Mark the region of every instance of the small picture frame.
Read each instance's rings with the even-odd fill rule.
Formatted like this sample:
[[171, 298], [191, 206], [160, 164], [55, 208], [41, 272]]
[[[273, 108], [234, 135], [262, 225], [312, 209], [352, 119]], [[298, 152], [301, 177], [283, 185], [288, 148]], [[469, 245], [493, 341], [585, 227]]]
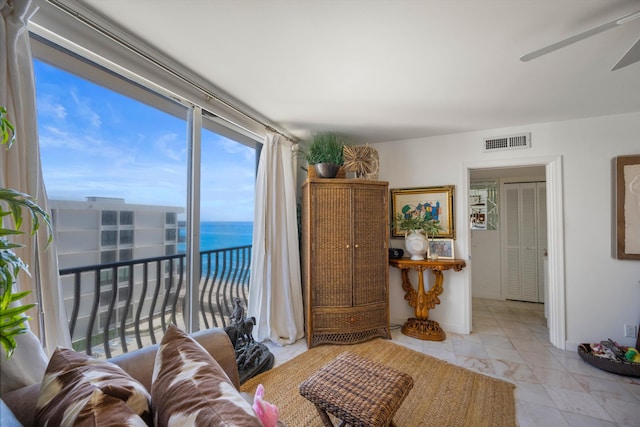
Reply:
[[454, 239], [433, 239], [430, 243], [431, 254], [435, 253], [438, 255], [438, 259], [455, 259], [454, 248]]

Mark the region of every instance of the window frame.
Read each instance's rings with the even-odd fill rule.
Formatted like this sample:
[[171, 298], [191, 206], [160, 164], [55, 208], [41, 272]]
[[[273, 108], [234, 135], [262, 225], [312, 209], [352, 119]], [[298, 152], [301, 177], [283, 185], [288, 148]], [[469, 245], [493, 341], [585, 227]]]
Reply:
[[[236, 125], [232, 120], [226, 120], [214, 112], [210, 104], [205, 108], [192, 102], [170, 90], [132, 72], [127, 66], [131, 64], [130, 59], [120, 55], [116, 49], [110, 59], [103, 58], [45, 29], [34, 21], [30, 21], [29, 28], [33, 57], [51, 65], [172, 115], [184, 118], [185, 107], [187, 111], [187, 146], [190, 153], [187, 165], [187, 195], [186, 206], [187, 224], [200, 224], [200, 167], [201, 129], [205, 128], [256, 150], [256, 162], [254, 170], [256, 173], [263, 136], [245, 127]], [[199, 282], [199, 226], [187, 227], [186, 257], [187, 297], [188, 301], [185, 319], [187, 331], [191, 332], [199, 329], [199, 321], [197, 309], [197, 292], [192, 292], [192, 285]], [[106, 251], [111, 252], [112, 248], [108, 247]], [[110, 230], [111, 226], [106, 226], [106, 230]]]

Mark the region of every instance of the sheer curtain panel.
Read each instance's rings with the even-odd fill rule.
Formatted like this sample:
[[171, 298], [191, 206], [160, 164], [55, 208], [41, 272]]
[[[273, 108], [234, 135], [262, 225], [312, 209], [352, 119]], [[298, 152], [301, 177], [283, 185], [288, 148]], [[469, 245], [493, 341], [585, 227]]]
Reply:
[[[38, 204], [48, 211], [46, 192], [44, 186], [40, 161], [35, 102], [35, 92], [31, 51], [27, 25], [29, 18], [34, 14], [36, 9], [30, 0], [9, 1], [0, 0], [0, 9], [2, 16], [0, 23], [0, 105], [5, 106], [16, 131], [16, 142], [10, 150], [0, 149], [0, 187], [11, 188], [31, 195]], [[31, 277], [21, 273], [18, 280], [19, 290], [32, 290], [31, 294], [22, 303], [34, 302], [39, 305], [28, 313], [33, 319], [30, 325], [33, 332], [19, 337], [17, 350], [9, 361], [3, 360], [2, 373], [2, 391], [6, 389], [11, 381], [6, 375], [16, 375], [28, 382], [30, 377], [39, 381], [46, 365], [46, 355], [42, 352], [40, 341], [50, 354], [57, 345], [71, 347], [71, 343], [59, 283], [58, 269], [55, 245], [47, 247], [47, 236], [43, 229], [35, 238], [25, 234], [13, 240], [26, 246], [15, 251], [29, 267]], [[25, 371], [20, 373], [19, 366], [10, 368], [7, 364], [24, 365]], [[30, 224], [25, 224], [24, 229], [28, 228]]]
[[303, 306], [302, 299], [296, 201], [295, 159], [292, 142], [278, 134], [268, 131], [266, 135], [259, 162], [255, 194], [256, 194], [251, 272], [248, 308], [248, 316], [255, 316], [254, 336], [259, 342], [267, 339], [279, 344], [291, 344], [304, 336]]

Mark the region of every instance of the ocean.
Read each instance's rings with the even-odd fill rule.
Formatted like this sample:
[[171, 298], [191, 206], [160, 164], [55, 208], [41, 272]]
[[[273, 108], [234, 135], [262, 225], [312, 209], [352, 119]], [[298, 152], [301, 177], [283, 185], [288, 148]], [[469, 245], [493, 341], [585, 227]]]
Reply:
[[[201, 234], [200, 241], [201, 252], [222, 249], [251, 245], [252, 243], [253, 222], [223, 222], [212, 221], [208, 222], [201, 222], [201, 226], [200, 230]], [[244, 252], [229, 251], [225, 251], [219, 261], [228, 263], [230, 269], [227, 273], [236, 271], [236, 266], [244, 264], [247, 268]], [[185, 253], [186, 248], [185, 237], [185, 228], [180, 228], [180, 238], [182, 243], [177, 244], [179, 253]], [[203, 263], [201, 267], [203, 274], [209, 271], [209, 258], [205, 256], [201, 259]], [[211, 255], [215, 257], [219, 255]]]
[[234, 247], [252, 245], [253, 222], [201, 222], [200, 233], [201, 231], [200, 242], [201, 251]]
[[[207, 221], [201, 222], [200, 233], [200, 250], [205, 251], [250, 245], [252, 244], [253, 222], [232, 222]], [[177, 246], [180, 253], [185, 253], [185, 228], [180, 228], [180, 239], [181, 243]]]

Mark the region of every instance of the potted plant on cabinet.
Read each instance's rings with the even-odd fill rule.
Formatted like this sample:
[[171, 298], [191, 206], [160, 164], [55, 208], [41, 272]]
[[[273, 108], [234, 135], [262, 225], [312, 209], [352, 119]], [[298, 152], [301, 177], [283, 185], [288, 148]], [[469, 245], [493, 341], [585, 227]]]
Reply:
[[344, 162], [343, 153], [344, 143], [342, 139], [333, 134], [318, 134], [314, 136], [312, 141], [305, 156], [309, 166], [313, 166], [318, 177], [325, 178], [334, 178], [337, 174]]
[[[30, 318], [24, 313], [36, 305], [34, 304], [18, 305], [13, 304], [28, 295], [30, 291], [14, 293], [13, 288], [20, 271], [29, 274], [27, 265], [16, 254], [13, 249], [23, 246], [10, 240], [11, 236], [25, 234], [20, 229], [23, 223], [23, 210], [27, 212], [31, 220], [31, 227], [30, 234], [34, 235], [40, 227], [42, 220], [47, 225], [49, 235], [48, 242], [52, 241], [52, 229], [49, 215], [26, 194], [7, 188], [0, 188], [0, 341], [6, 352], [7, 358], [11, 357], [16, 347], [15, 336], [26, 333], [28, 329], [24, 323]], [[7, 117], [7, 111], [5, 107], [0, 107], [0, 127], [1, 145], [9, 149], [16, 139], [14, 127]], [[13, 223], [13, 228], [5, 228], [5, 222], [11, 219]]]
[[397, 213], [393, 220], [393, 226], [401, 231], [405, 231], [405, 246], [407, 250], [411, 255], [411, 260], [421, 260], [425, 259], [425, 254], [428, 253], [431, 259], [437, 259], [437, 254], [431, 250], [433, 239], [439, 232], [442, 228], [438, 220], [432, 219], [428, 212], [423, 214], [414, 211], [410, 213]]

